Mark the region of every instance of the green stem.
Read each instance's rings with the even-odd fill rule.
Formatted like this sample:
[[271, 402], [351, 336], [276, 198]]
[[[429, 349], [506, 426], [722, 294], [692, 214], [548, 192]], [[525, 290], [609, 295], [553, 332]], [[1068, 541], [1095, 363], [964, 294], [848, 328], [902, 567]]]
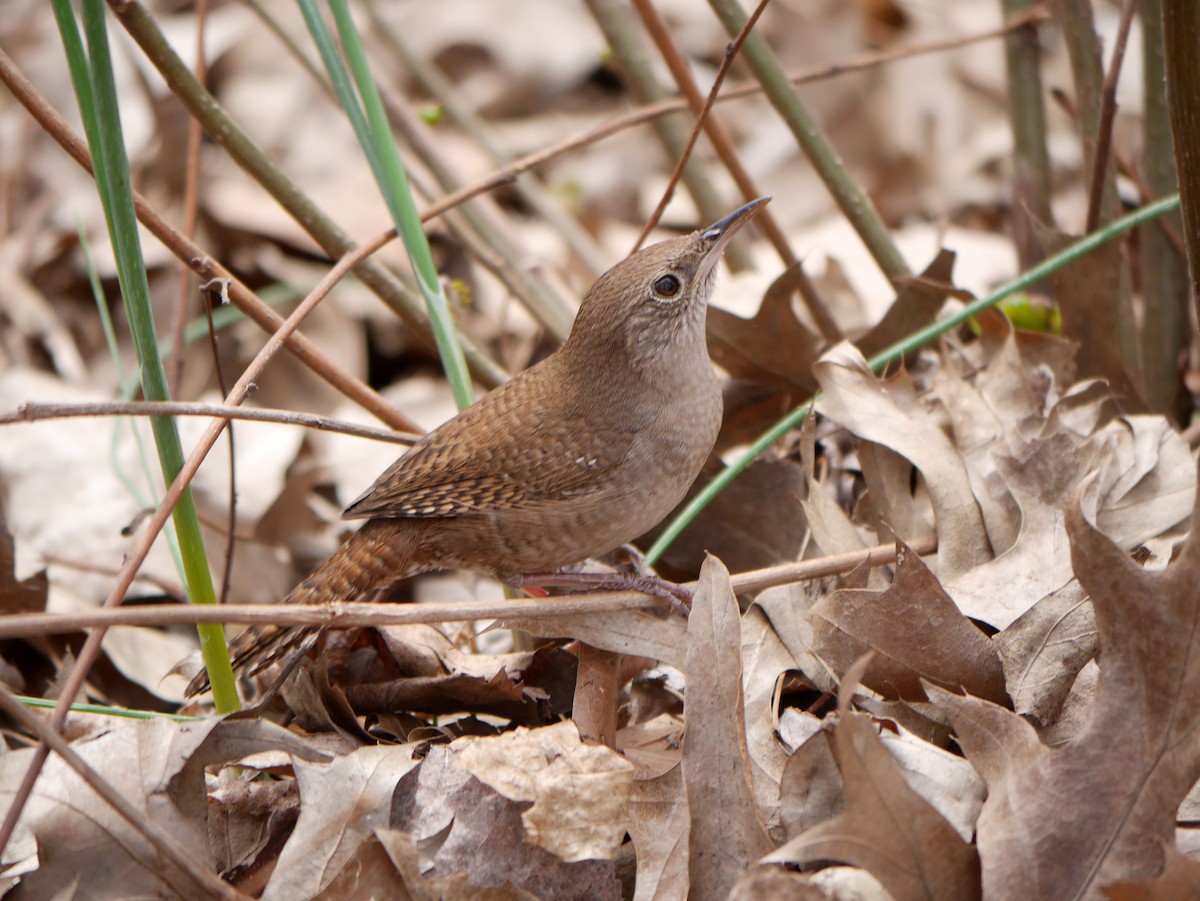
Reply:
[[423, 297], [440, 358], [460, 411], [474, 402], [474, 394], [466, 362], [432, 256], [420, 217], [412, 197], [406, 170], [397, 150], [378, 90], [345, 0], [328, 0], [358, 92], [356, 96], [330, 33], [313, 0], [299, 0], [299, 4], [337, 94], [359, 140], [396, 227], [406, 247], [420, 293]]
[[[170, 400], [166, 377], [158, 351], [147, 277], [139, 240], [128, 161], [125, 150], [107, 36], [103, 0], [84, 0], [83, 20], [87, 41], [87, 53], [82, 46], [69, 0], [54, 0], [54, 5], [95, 166], [96, 179], [118, 267], [118, 278], [140, 367], [143, 394], [149, 400]], [[189, 598], [192, 603], [215, 604], [215, 596], [194, 502], [190, 491], [185, 491], [173, 513]], [[217, 623], [198, 628], [202, 653], [213, 685], [214, 703], [219, 713], [232, 712], [240, 708], [222, 627]], [[150, 418], [164, 479], [169, 484], [183, 467], [184, 456], [175, 421], [169, 417]]]

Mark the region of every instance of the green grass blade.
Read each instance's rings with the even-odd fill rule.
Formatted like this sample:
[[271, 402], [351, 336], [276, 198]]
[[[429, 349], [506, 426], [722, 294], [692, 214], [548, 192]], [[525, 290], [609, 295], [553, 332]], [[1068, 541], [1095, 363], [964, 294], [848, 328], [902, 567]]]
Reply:
[[397, 230], [407, 250], [420, 292], [425, 301], [442, 364], [460, 410], [473, 403], [474, 394], [466, 362], [411, 191], [406, 171], [395, 144], [379, 93], [345, 0], [329, 0], [344, 52], [357, 86], [356, 94], [328, 28], [314, 0], [297, 0], [337, 94], [368, 160]]
[[[54, 0], [54, 8], [84, 120], [100, 195], [118, 267], [118, 277], [139, 362], [143, 394], [150, 400], [168, 400], [169, 394], [157, 344], [148, 284], [135, 217], [129, 167], [124, 145], [102, 0], [83, 0], [83, 21], [88, 50], [85, 54], [68, 0]], [[192, 493], [185, 491], [173, 514], [189, 597], [193, 603], [216, 603]], [[208, 624], [198, 627], [202, 652], [210, 674], [217, 711], [224, 713], [240, 708], [221, 625]], [[169, 484], [183, 466], [184, 456], [174, 420], [169, 417], [150, 418], [164, 479]]]

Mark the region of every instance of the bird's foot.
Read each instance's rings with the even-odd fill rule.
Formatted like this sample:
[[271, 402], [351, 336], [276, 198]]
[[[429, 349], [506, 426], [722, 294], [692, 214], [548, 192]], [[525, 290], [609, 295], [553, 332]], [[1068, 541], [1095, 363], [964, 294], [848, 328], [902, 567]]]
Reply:
[[635, 573], [558, 572], [545, 574], [530, 574], [521, 576], [509, 583], [515, 588], [542, 587], [562, 587], [580, 590], [638, 591], [667, 601], [672, 608], [686, 617], [690, 611], [692, 595], [688, 589], [649, 572]]

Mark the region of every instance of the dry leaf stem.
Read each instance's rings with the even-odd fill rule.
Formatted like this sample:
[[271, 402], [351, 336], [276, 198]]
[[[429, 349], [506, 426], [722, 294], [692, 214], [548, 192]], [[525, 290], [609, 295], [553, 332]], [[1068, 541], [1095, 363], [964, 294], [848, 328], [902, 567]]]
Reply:
[[[1144, 355], [1145, 396], [1152, 409], [1168, 411], [1184, 420], [1185, 397], [1179, 376], [1179, 363], [1187, 345], [1189, 314], [1187, 254], [1178, 231], [1179, 215], [1160, 218], [1161, 229], [1148, 229], [1141, 235], [1139, 268], [1144, 315], [1142, 320]], [[1138, 176], [1139, 191], [1149, 196], [1163, 196], [1179, 189], [1167, 92], [1161, 87], [1166, 84], [1166, 48], [1161, 0], [1141, 0], [1141, 16], [1143, 67], [1142, 166], [1144, 177]], [[1124, 169], [1121, 157], [1117, 155], [1118, 166]]]
[[[1041, 53], [1037, 23], [1030, 22], [1007, 33], [1004, 38], [1010, 123], [1013, 137], [1013, 161], [1014, 165], [1012, 222], [1015, 243], [1021, 268], [1026, 269], [1041, 261], [1044, 255], [1034, 230], [1034, 221], [1053, 224], [1051, 204], [1051, 178], [1043, 87], [1041, 76]], [[1010, 16], [1027, 10], [1035, 4], [1028, 0], [1000, 0], [1005, 14]]]
[[410, 446], [422, 437], [421, 432], [403, 432], [381, 429], [333, 419], [324, 416], [278, 409], [252, 408], [222, 404], [191, 402], [163, 402], [131, 401], [127, 402], [97, 402], [73, 404], [33, 403], [24, 404], [13, 414], [0, 415], [0, 426], [66, 418], [119, 416], [153, 416], [158, 415], [215, 417], [291, 425]]
[[1100, 224], [1105, 188], [1110, 165], [1113, 126], [1116, 113], [1116, 91], [1137, 0], [1123, 0], [1120, 22], [1108, 71], [1105, 75], [1100, 103], [1100, 113], [1095, 142], [1095, 154], [1092, 166], [1085, 230], [1090, 232]]
[[1194, 36], [1200, 32], [1200, 6], [1190, 0], [1162, 0], [1167, 83], [1172, 85], [1167, 97], [1175, 143], [1184, 236], [1190, 268], [1193, 302], [1200, 298], [1200, 106], [1194, 102], [1200, 91], [1200, 68], [1196, 64]]

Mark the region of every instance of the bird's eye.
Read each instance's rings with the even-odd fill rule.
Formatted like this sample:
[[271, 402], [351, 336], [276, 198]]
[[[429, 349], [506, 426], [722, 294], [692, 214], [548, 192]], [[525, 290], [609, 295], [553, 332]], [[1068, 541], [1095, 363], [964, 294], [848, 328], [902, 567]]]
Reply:
[[659, 295], [665, 297], [673, 297], [680, 291], [681, 285], [680, 280], [674, 275], [669, 274], [661, 276], [654, 281], [652, 285], [654, 291]]

